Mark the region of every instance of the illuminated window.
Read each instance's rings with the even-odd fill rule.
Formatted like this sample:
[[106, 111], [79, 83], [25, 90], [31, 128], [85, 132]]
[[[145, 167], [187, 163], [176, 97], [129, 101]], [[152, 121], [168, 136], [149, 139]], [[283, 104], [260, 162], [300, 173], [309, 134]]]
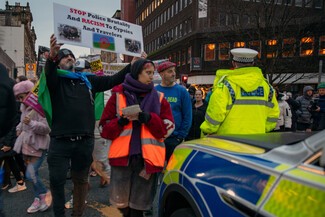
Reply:
[[214, 61], [215, 59], [215, 44], [205, 44], [204, 49], [204, 60], [207, 61]]
[[321, 36], [319, 40], [319, 55], [325, 55], [325, 36]]
[[300, 40], [300, 56], [311, 56], [313, 54], [314, 44], [314, 38], [312, 37], [305, 37]]
[[234, 48], [244, 48], [245, 46], [245, 42], [234, 42]]
[[258, 58], [262, 57], [261, 56], [261, 42], [259, 41], [252, 41], [250, 42], [249, 43], [249, 48], [250, 48], [257, 51], [258, 53]]
[[295, 38], [285, 38], [287, 39], [283, 39], [282, 53], [282, 57], [293, 57], [295, 53], [295, 45], [296, 41]]
[[220, 43], [219, 46], [219, 60], [229, 60], [229, 54], [230, 44], [227, 42], [223, 43]]
[[277, 56], [277, 40], [275, 40], [271, 39], [273, 40], [268, 40], [266, 41], [267, 45], [266, 49], [267, 51], [266, 55], [268, 59], [269, 58], [273, 58]]

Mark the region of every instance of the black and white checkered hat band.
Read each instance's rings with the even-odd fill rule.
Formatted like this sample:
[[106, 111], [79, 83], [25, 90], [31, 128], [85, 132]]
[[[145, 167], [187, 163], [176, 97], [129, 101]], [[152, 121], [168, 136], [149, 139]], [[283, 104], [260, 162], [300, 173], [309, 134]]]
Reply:
[[254, 62], [254, 58], [240, 57], [238, 57], [234, 56], [233, 59], [234, 61], [243, 63], [247, 63]]

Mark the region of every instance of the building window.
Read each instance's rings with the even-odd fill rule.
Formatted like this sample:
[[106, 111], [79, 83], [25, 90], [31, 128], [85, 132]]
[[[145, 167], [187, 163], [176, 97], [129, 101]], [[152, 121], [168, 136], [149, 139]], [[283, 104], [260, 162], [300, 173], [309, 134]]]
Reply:
[[204, 47], [204, 60], [207, 61], [214, 61], [215, 59], [215, 44], [205, 44]]
[[325, 55], [325, 36], [321, 36], [319, 40], [319, 55]]
[[305, 7], [309, 7], [308, 8], [312, 7], [313, 4], [313, 0], [305, 0]]
[[229, 54], [230, 44], [227, 42], [223, 43], [219, 43], [219, 60], [229, 60]]
[[184, 50], [186, 49], [182, 50], [182, 65], [185, 65], [186, 63], [186, 50]]
[[228, 18], [228, 25], [232, 25], [235, 26], [239, 24], [239, 15], [237, 14], [231, 14]]
[[245, 47], [245, 42], [234, 42], [234, 46], [233, 44], [234, 48], [241, 48]]
[[322, 8], [323, 6], [323, 0], [314, 0], [315, 8]]
[[226, 13], [220, 13], [219, 16], [219, 22], [220, 26], [226, 26], [227, 24], [227, 17]]
[[312, 37], [305, 37], [300, 40], [300, 56], [311, 56], [313, 54], [314, 44], [314, 38]]
[[261, 58], [261, 42], [259, 41], [253, 41], [249, 42], [249, 48], [250, 48], [257, 51], [258, 53], [258, 58]]
[[302, 0], [295, 0], [295, 6], [300, 7], [302, 7]]
[[190, 64], [191, 62], [192, 54], [191, 56], [191, 51], [192, 47], [190, 47], [192, 46], [188, 47], [187, 56], [187, 63]]
[[293, 57], [295, 53], [295, 45], [296, 41], [295, 38], [285, 38], [287, 39], [283, 39], [282, 53], [282, 57]]
[[267, 49], [266, 57], [269, 58], [273, 58], [277, 57], [277, 40], [271, 39], [273, 40], [268, 40], [266, 41], [267, 45], [266, 49]]
[[284, 0], [284, 4], [287, 5], [292, 5], [292, 0]]
[[242, 26], [246, 26], [250, 24], [250, 19], [249, 15], [245, 14], [241, 17], [240, 21]]
[[177, 66], [180, 66], [181, 62], [182, 53], [180, 50], [178, 53], [178, 57]]

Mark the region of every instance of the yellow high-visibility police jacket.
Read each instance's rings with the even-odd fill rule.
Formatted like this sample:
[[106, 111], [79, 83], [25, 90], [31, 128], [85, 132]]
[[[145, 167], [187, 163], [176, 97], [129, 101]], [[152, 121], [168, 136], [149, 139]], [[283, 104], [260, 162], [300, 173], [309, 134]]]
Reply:
[[214, 89], [210, 99], [206, 113], [205, 120], [202, 124], [201, 127], [202, 132], [209, 134], [213, 133], [222, 134], [250, 134], [265, 133], [274, 129], [279, 115], [279, 108], [273, 88], [271, 86], [263, 76], [261, 69], [257, 67], [244, 67], [231, 70], [218, 70], [216, 79], [214, 85]]

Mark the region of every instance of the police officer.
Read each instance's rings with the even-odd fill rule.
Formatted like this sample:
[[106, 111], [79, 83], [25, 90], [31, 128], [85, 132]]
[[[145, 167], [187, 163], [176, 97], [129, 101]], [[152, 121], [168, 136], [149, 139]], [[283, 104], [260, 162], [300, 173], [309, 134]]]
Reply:
[[279, 109], [275, 94], [272, 87], [263, 76], [261, 69], [254, 66], [254, 59], [259, 52], [246, 48], [237, 48], [231, 50], [233, 57], [232, 63], [234, 68], [233, 70], [218, 70], [214, 85], [214, 90], [211, 96], [204, 121], [201, 126], [201, 130], [206, 134], [216, 133], [219, 134], [246, 134], [265, 133], [274, 129], [279, 115]]

